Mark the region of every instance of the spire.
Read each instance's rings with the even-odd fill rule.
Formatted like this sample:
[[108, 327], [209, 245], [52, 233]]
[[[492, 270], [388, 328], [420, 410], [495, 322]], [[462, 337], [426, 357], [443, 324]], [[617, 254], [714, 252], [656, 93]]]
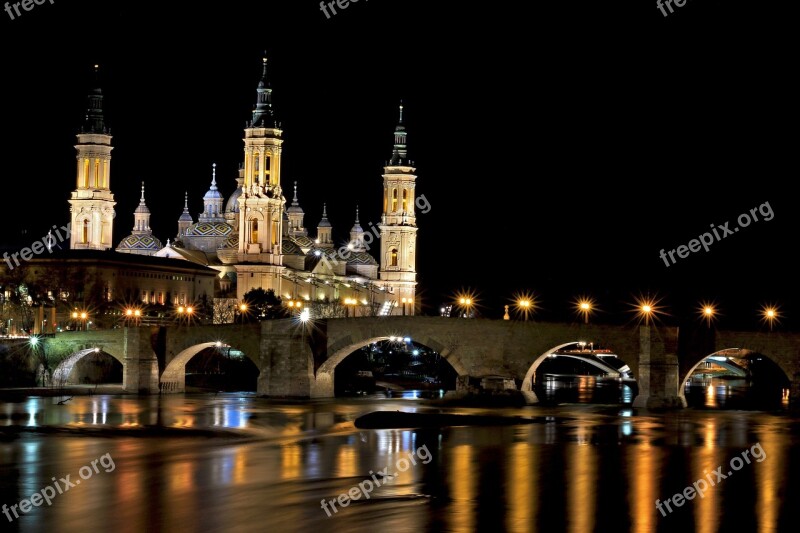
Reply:
[[298, 195], [298, 183], [296, 180], [294, 183], [294, 195], [293, 200], [290, 207], [287, 209], [287, 213], [292, 214], [294, 213], [303, 214], [303, 211], [299, 204]]
[[99, 80], [99, 65], [94, 65], [94, 87], [89, 93], [87, 99], [87, 109], [83, 126], [81, 132], [87, 134], [107, 134], [108, 132], [104, 121], [103, 104], [103, 95]]
[[397, 166], [411, 163], [407, 160], [407, 134], [406, 129], [403, 123], [404, 119], [404, 106], [401, 100], [399, 107], [399, 121], [395, 130], [393, 152], [390, 165]]
[[141, 187], [141, 192], [140, 203], [138, 207], [136, 208], [135, 213], [145, 213], [149, 214], [150, 212], [149, 208], [146, 206], [145, 199], [145, 184], [143, 180]]
[[356, 216], [354, 225], [350, 232], [350, 241], [347, 247], [351, 250], [361, 252], [365, 251], [364, 238], [364, 229], [360, 226], [359, 215], [359, 208], [357, 204], [356, 209]]
[[144, 195], [145, 185], [142, 181], [140, 203], [134, 212], [134, 217], [135, 221], [133, 229], [133, 234], [136, 235], [151, 234], [151, 230], [149, 225], [150, 211], [146, 204]]
[[267, 58], [266, 53], [262, 59], [263, 64], [262, 75], [257, 88], [257, 100], [250, 127], [266, 127], [271, 128], [276, 127], [276, 123], [272, 106], [272, 89], [269, 83], [267, 75]]
[[204, 200], [215, 199], [222, 198], [221, 194], [218, 189], [216, 181], [216, 163], [212, 163], [212, 179], [211, 186], [209, 190], [204, 197]]
[[322, 218], [318, 226], [319, 227], [331, 227], [331, 225], [328, 220], [327, 217], [327, 205], [325, 202], [323, 205], [323, 211]]
[[185, 193], [185, 203], [183, 211], [179, 218], [179, 222], [188, 222], [190, 226], [193, 222], [193, 219], [189, 211], [188, 204], [188, 190]]

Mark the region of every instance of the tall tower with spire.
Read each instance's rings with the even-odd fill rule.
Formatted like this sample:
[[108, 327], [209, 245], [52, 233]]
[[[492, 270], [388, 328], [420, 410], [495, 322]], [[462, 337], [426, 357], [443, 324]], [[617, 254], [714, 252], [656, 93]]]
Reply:
[[298, 196], [298, 189], [297, 180], [294, 183], [294, 193], [293, 200], [290, 207], [287, 209], [287, 213], [289, 222], [288, 234], [290, 237], [307, 236], [307, 231], [304, 226], [304, 211], [299, 203]]
[[317, 232], [317, 238], [315, 244], [322, 248], [333, 248], [334, 246], [332, 238], [332, 227], [327, 217], [327, 204], [323, 204], [323, 211], [321, 220], [318, 225]]
[[187, 229], [195, 223], [189, 211], [188, 204], [188, 190], [185, 193], [185, 203], [183, 211], [178, 220], [178, 235], [176, 240], [181, 240], [181, 238], [185, 236]]
[[414, 306], [402, 302], [414, 301], [416, 286], [416, 243], [417, 231], [415, 211], [415, 199], [416, 169], [408, 158], [406, 129], [404, 123], [404, 108], [401, 102], [399, 110], [399, 121], [394, 133], [394, 146], [391, 159], [384, 168], [384, 189], [383, 212], [380, 226], [381, 243], [379, 281], [387, 290], [387, 301], [393, 301], [392, 314], [414, 314]]
[[114, 210], [116, 203], [110, 189], [111, 137], [105, 123], [103, 111], [103, 94], [99, 84], [98, 68], [95, 64], [95, 88], [89, 92], [87, 110], [83, 126], [77, 136], [77, 186], [69, 201], [71, 216], [70, 249], [108, 250], [112, 246]]
[[263, 57], [262, 76], [257, 88], [257, 102], [250, 122], [245, 129], [244, 146], [244, 180], [239, 198], [239, 239], [238, 262], [245, 265], [237, 265], [237, 291], [239, 299], [249, 290], [255, 288], [273, 289], [279, 295], [283, 268], [282, 242], [285, 199], [280, 186], [283, 133], [276, 118], [272, 102], [272, 89], [267, 78], [267, 58]]
[[218, 189], [216, 181], [216, 162], [212, 166], [212, 182], [209, 190], [204, 197], [204, 212], [199, 215], [199, 222], [225, 222], [223, 208], [224, 198]]

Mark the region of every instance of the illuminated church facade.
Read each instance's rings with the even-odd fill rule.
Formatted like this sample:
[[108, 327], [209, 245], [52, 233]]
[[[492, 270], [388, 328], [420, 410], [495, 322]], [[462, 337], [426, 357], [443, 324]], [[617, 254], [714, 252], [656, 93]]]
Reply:
[[416, 302], [416, 170], [408, 156], [402, 104], [391, 157], [383, 169], [383, 212], [379, 223], [361, 227], [357, 207], [348, 242], [335, 244], [325, 204], [315, 233], [305, 227], [305, 213], [299, 202], [297, 181], [284, 188], [282, 172], [283, 133], [272, 103], [272, 91], [267, 78], [267, 60], [263, 58], [262, 73], [257, 89], [257, 99], [253, 114], [244, 131], [243, 159], [232, 195], [225, 199], [217, 186], [216, 164], [211, 170], [211, 186], [203, 198], [204, 211], [195, 219], [188, 210], [188, 192], [184, 199], [184, 209], [177, 221], [177, 234], [163, 242], [152, 234], [144, 182], [131, 233], [113, 247], [114, 198], [110, 181], [112, 138], [105, 126], [100, 88], [90, 93], [85, 125], [77, 137], [77, 187], [70, 199], [72, 250], [106, 250], [151, 257], [155, 263], [161, 258], [180, 259], [218, 271], [215, 296], [241, 299], [250, 289], [271, 289], [286, 301], [339, 301], [350, 306], [350, 316], [415, 314]]

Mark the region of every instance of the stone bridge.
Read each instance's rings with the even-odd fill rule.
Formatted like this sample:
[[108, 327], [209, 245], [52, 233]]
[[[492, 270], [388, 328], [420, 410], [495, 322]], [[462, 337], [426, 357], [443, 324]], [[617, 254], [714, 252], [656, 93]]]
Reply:
[[800, 334], [769, 332], [740, 332], [698, 328], [682, 331], [675, 327], [653, 326], [616, 326], [429, 317], [381, 317], [319, 320], [302, 324], [293, 320], [265, 321], [259, 324], [209, 326], [133, 327], [107, 331], [62, 333], [44, 340], [49, 356], [61, 361], [53, 375], [68, 380], [73, 367], [82, 357], [101, 350], [123, 363], [123, 390], [136, 393], [184, 393], [186, 363], [205, 348], [230, 346], [243, 352], [259, 368], [258, 393], [263, 396], [321, 398], [334, 396], [335, 367], [353, 352], [371, 343], [397, 337], [407, 337], [436, 351], [451, 364], [460, 378], [494, 376], [511, 377], [530, 402], [537, 402], [532, 385], [537, 367], [549, 354], [582, 340], [609, 348], [628, 364], [637, 380], [639, 391], [634, 405], [645, 407], [680, 407], [686, 405], [682, 385], [694, 369], [708, 356], [726, 349], [737, 349], [761, 353], [778, 365], [792, 384], [792, 400], [796, 401], [800, 392]]

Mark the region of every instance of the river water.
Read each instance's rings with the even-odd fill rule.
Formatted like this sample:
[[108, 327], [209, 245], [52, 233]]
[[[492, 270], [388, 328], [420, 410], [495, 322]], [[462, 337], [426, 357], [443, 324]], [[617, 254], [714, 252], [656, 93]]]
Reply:
[[[76, 397], [61, 406], [53, 398], [32, 398], [16, 403], [0, 403], [0, 503], [10, 507], [57, 483], [68, 475], [74, 486], [24, 513], [17, 507], [19, 517], [0, 515], [2, 531], [64, 532], [81, 531], [143, 532], [174, 531], [282, 532], [287, 531], [568, 531], [572, 532], [731, 531], [797, 531], [800, 519], [800, 418], [787, 412], [697, 410], [653, 414], [623, 406], [570, 404], [561, 406], [490, 409], [454, 408], [445, 411], [459, 414], [498, 414], [532, 418], [532, 423], [499, 427], [455, 427], [439, 429], [358, 430], [353, 422], [358, 415], [377, 410], [437, 411], [419, 400], [367, 398], [282, 403], [239, 394], [155, 397], [97, 396]], [[700, 480], [705, 480], [704, 496], [686, 500], [669, 500]], [[655, 500], [674, 502], [659, 512]], [[349, 492], [358, 500], [339, 497]]]

